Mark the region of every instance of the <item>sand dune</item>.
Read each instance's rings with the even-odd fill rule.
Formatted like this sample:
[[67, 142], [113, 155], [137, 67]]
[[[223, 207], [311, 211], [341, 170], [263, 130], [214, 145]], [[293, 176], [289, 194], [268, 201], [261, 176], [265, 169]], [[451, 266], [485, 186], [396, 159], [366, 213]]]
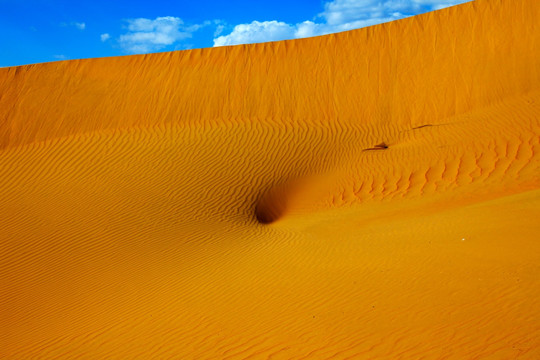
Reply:
[[382, 25], [317, 38], [126, 57], [68, 61], [0, 69], [0, 359], [124, 359], [137, 358], [222, 359], [540, 359], [540, 347], [540, 3], [535, 0], [478, 0], [469, 3]]

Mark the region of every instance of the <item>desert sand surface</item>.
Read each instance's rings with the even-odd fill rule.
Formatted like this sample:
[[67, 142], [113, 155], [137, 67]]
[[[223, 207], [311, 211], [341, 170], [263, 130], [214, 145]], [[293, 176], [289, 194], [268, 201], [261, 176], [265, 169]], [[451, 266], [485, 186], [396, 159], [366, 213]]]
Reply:
[[465, 4], [377, 26], [309, 39], [145, 55], [57, 62], [0, 69], [0, 359], [540, 359], [540, 2], [536, 0], [478, 0]]

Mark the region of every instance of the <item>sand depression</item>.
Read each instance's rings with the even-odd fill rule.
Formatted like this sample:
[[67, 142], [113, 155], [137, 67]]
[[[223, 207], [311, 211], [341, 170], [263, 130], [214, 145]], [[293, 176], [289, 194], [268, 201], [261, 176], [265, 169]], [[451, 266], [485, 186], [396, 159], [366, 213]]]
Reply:
[[220, 359], [540, 359], [540, 139], [540, 3], [535, 0], [478, 0], [469, 3], [382, 25], [317, 38], [126, 57], [68, 61], [0, 69], [0, 359], [116, 359], [145, 358]]

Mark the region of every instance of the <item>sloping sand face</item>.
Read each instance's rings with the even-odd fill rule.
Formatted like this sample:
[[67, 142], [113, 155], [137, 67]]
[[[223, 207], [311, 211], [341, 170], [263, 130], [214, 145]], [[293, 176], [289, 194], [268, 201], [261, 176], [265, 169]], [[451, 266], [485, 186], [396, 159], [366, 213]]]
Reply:
[[478, 0], [470, 3], [400, 21], [324, 37], [272, 43], [115, 58], [72, 61], [0, 69], [0, 359], [119, 359], [140, 358], [224, 359], [540, 359], [540, 351], [540, 1]]

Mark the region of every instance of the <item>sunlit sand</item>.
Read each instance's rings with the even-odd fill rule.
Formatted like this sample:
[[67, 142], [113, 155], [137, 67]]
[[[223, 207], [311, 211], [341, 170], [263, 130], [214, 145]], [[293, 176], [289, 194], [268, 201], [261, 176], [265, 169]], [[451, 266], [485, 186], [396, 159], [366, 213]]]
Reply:
[[0, 69], [0, 358], [25, 359], [540, 359], [540, 2], [536, 0], [480, 0], [377, 26], [320, 37], [270, 43], [124, 57], [68, 61]]

